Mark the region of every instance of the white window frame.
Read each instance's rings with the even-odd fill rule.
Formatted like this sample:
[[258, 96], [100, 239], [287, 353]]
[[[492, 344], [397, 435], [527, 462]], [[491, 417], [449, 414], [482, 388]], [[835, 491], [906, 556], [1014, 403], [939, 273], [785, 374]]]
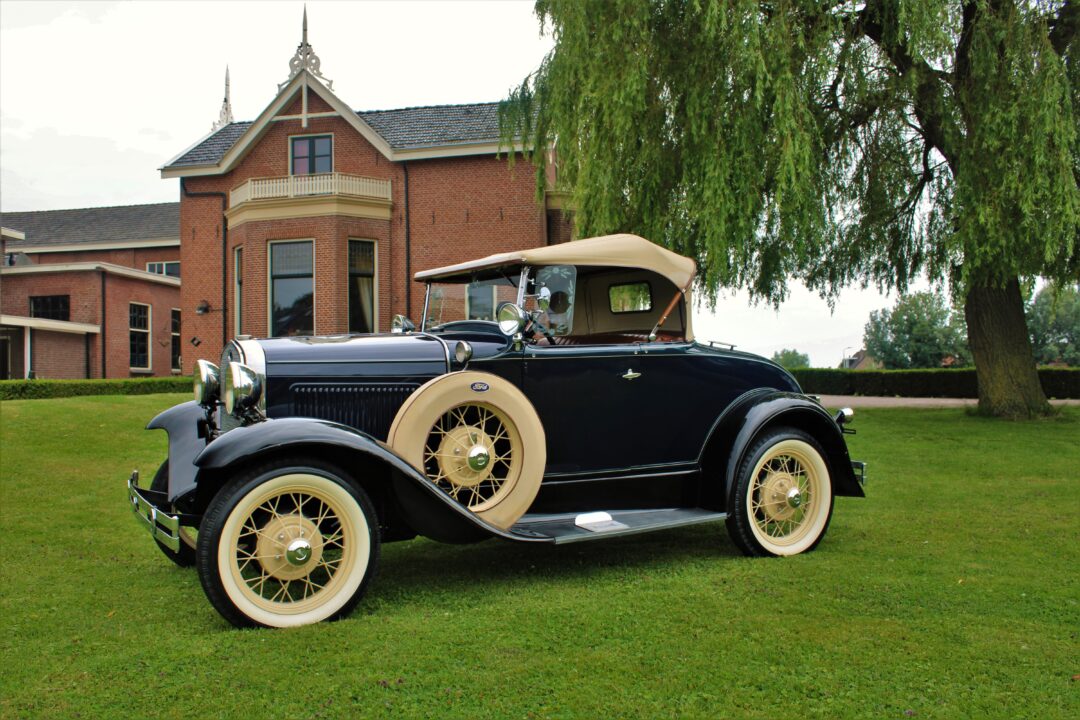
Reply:
[[[181, 333], [172, 329], [172, 312], [180, 313], [181, 325], [182, 323], [182, 312], [181, 308], [171, 308], [169, 322], [170, 320], [170, 367], [173, 374], [183, 374], [182, 347], [182, 343], [180, 339]], [[171, 342], [174, 337], [181, 352], [178, 354], [179, 366], [177, 367], [172, 366], [172, 351]]]
[[[348, 258], [349, 247], [347, 243], [355, 241], [366, 242], [373, 244], [374, 269], [373, 274], [373, 303], [374, 307], [373, 320], [374, 327], [373, 332], [378, 334], [380, 316], [379, 311], [380, 307], [379, 300], [379, 273], [380, 269], [379, 260], [379, 249], [377, 240], [370, 238], [366, 238], [348, 237], [346, 247], [346, 258]], [[345, 262], [345, 274], [347, 295], [351, 287], [351, 277], [348, 265], [348, 261]], [[349, 332], [348, 327], [345, 332]], [[351, 312], [351, 308], [347, 309]]]
[[[331, 139], [331, 166], [330, 173], [335, 172], [336, 158], [336, 142], [335, 133], [331, 132], [322, 132], [318, 133], [306, 133], [291, 135], [287, 136], [287, 142], [288, 172], [289, 176], [294, 176], [293, 167], [293, 163], [292, 144], [295, 139], [309, 138], [328, 137]], [[323, 173], [308, 173], [311, 174], [325, 174]]]
[[273, 240], [267, 242], [266, 261], [266, 324], [268, 338], [274, 337], [273, 332], [273, 298], [272, 245], [276, 244], [306, 242], [311, 243], [312, 259], [313, 320], [312, 335], [317, 335], [317, 304], [318, 300], [317, 281], [317, 250], [315, 238], [294, 238]]
[[[175, 261], [162, 261], [146, 262], [146, 271], [155, 274], [162, 275], [168, 277], [175, 277], [179, 278], [180, 264], [181, 264], [179, 260]], [[168, 275], [165, 267], [172, 264], [178, 265], [178, 274], [175, 276]], [[161, 266], [160, 271], [151, 268], [156, 265]]]
[[[152, 372], [153, 364], [153, 344], [151, 334], [153, 326], [153, 317], [152, 319], [153, 308], [151, 304], [129, 301], [129, 370], [133, 372], [137, 372], [141, 373]], [[147, 337], [147, 366], [143, 367], [131, 366], [130, 332], [144, 332]], [[143, 306], [147, 308], [147, 329], [143, 329], [131, 327], [130, 308], [133, 305]]]
[[234, 315], [235, 335], [242, 335], [243, 303], [242, 290], [243, 286], [242, 277], [242, 265], [241, 260], [244, 247], [241, 245], [233, 248], [234, 280], [233, 285]]

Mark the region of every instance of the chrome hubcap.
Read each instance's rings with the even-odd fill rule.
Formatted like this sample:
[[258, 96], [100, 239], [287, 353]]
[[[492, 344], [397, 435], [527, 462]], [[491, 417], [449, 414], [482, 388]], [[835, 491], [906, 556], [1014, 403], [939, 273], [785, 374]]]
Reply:
[[797, 487], [791, 487], [787, 493], [787, 503], [791, 508], [796, 509], [802, 505], [802, 491]]
[[292, 566], [300, 566], [305, 564], [311, 559], [312, 551], [311, 545], [308, 541], [301, 538], [297, 538], [288, 545], [286, 552], [286, 559]]
[[486, 468], [490, 460], [490, 455], [488, 449], [482, 445], [474, 445], [468, 452], [467, 461], [469, 468], [475, 472], [479, 472]]

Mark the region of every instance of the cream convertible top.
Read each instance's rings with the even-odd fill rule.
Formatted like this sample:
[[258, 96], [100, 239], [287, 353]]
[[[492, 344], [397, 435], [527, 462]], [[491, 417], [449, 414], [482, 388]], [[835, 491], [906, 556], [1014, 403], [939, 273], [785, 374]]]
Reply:
[[[465, 279], [475, 271], [514, 265], [566, 265], [639, 269], [653, 272], [669, 280], [683, 294], [684, 304], [682, 336], [688, 341], [693, 341], [690, 313], [691, 306], [690, 285], [696, 271], [696, 265], [694, 261], [667, 250], [638, 236], [629, 234], [618, 234], [568, 242], [555, 245], [497, 254], [464, 263], [419, 272], [413, 277], [419, 281]], [[653, 309], [655, 317], [649, 319], [650, 323], [655, 322], [672, 310], [679, 295], [675, 293], [666, 309], [660, 304]]]
[[636, 268], [651, 270], [667, 278], [679, 289], [687, 290], [696, 271], [696, 265], [694, 261], [667, 250], [638, 236], [629, 234], [618, 234], [568, 242], [555, 245], [497, 254], [464, 263], [418, 272], [413, 277], [419, 281], [447, 279], [477, 270], [516, 264], [541, 265], [567, 265]]

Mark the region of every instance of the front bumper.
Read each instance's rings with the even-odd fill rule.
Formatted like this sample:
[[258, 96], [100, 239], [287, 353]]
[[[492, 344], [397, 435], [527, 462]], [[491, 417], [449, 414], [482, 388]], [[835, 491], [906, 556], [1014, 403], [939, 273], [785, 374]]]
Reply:
[[175, 552], [180, 552], [180, 519], [178, 515], [171, 515], [161, 510], [154, 504], [156, 495], [164, 495], [138, 487], [139, 474], [136, 469], [131, 475], [127, 484], [129, 501], [133, 512], [140, 523], [158, 542]]

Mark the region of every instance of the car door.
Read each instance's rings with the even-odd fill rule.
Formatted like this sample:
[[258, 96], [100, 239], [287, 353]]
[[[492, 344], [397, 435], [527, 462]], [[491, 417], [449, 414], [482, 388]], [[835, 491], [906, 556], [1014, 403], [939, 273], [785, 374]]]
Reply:
[[699, 404], [692, 387], [695, 379], [687, 353], [688, 343], [653, 345], [634, 343], [613, 345], [581, 345], [529, 346], [524, 353], [523, 387], [544, 425], [547, 438], [548, 474], [608, 474], [636, 468], [660, 469], [675, 464], [696, 461], [701, 432], [694, 432], [685, 414], [687, 404]]

